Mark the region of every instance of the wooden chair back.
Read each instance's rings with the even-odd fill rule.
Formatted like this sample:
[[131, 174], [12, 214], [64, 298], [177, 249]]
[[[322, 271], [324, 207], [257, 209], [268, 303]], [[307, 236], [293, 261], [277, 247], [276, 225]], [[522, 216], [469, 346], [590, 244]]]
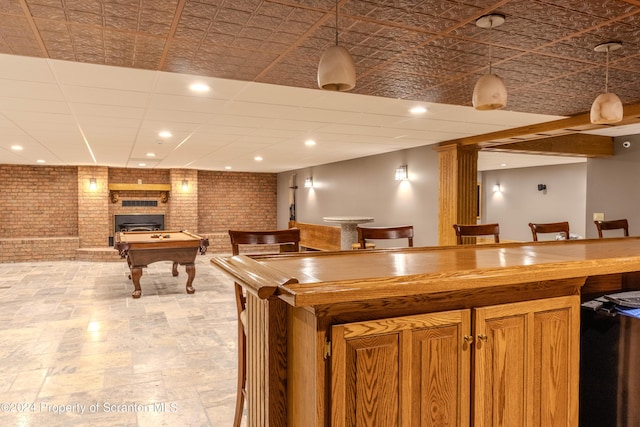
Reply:
[[454, 224], [453, 227], [456, 233], [457, 244], [460, 245], [464, 243], [464, 237], [471, 237], [486, 236], [493, 235], [495, 244], [500, 242], [499, 237], [500, 232], [498, 223], [493, 223], [491, 224]]
[[557, 222], [555, 223], [530, 223], [528, 224], [531, 230], [533, 238], [533, 241], [538, 241], [538, 233], [564, 233], [566, 239], [570, 238], [569, 226], [569, 222]]
[[[299, 251], [300, 241], [300, 230], [296, 228], [266, 231], [250, 231], [228, 230], [231, 242], [233, 255], [239, 255], [240, 251], [239, 245], [279, 245], [281, 252], [286, 252]], [[247, 354], [246, 319], [246, 304], [247, 298], [241, 286], [235, 282], [235, 288], [236, 306], [238, 314], [238, 364], [237, 385], [236, 406], [233, 427], [241, 427], [246, 392], [247, 370], [246, 362]]]
[[280, 246], [280, 252], [295, 252], [299, 251], [300, 239], [300, 230], [296, 228], [287, 229], [264, 231], [248, 231], [230, 230], [228, 231], [231, 241], [233, 255], [238, 255], [240, 251], [239, 245], [258, 245], [267, 244]]
[[367, 248], [366, 247], [367, 240], [386, 239], [402, 239], [406, 238], [408, 243], [408, 247], [413, 247], [414, 230], [412, 225], [407, 225], [405, 226], [383, 227], [357, 227], [358, 239], [361, 249]]
[[617, 230], [622, 229], [625, 237], [629, 237], [628, 224], [628, 219], [619, 219], [617, 220], [607, 220], [609, 221], [602, 220], [598, 220], [594, 221], [595, 225], [597, 229], [599, 238], [603, 238], [603, 230]]

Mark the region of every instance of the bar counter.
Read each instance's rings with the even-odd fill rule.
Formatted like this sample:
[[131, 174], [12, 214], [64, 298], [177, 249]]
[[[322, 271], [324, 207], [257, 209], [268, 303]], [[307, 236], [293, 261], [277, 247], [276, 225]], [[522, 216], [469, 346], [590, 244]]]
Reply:
[[247, 290], [249, 426], [431, 425], [578, 425], [578, 411], [580, 292], [586, 282], [597, 289], [618, 290], [637, 285], [640, 266], [640, 237], [418, 248], [224, 257], [213, 257], [211, 262]]

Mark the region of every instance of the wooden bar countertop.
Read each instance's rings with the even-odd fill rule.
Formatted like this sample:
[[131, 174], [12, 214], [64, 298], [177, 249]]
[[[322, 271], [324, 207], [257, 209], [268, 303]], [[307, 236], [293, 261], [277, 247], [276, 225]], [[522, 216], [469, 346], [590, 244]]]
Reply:
[[251, 292], [263, 299], [275, 295], [295, 307], [299, 307], [415, 295], [425, 295], [446, 291], [467, 291], [482, 287], [507, 285], [640, 271], [640, 237], [594, 239], [481, 245], [331, 252], [304, 252], [288, 254], [223, 257], [212, 257], [211, 262]]

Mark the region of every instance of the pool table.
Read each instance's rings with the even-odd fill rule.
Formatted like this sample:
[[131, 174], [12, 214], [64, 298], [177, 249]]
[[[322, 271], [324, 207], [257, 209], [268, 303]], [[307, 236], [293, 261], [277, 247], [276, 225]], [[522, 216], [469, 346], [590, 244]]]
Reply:
[[113, 249], [118, 250], [122, 258], [126, 258], [130, 271], [130, 278], [134, 285], [133, 298], [139, 298], [142, 294], [140, 283], [143, 268], [154, 262], [163, 261], [173, 261], [172, 273], [174, 277], [178, 275], [178, 264], [185, 266], [187, 277], [186, 290], [187, 294], [193, 294], [195, 290], [192, 285], [195, 275], [195, 258], [198, 252], [204, 256], [209, 243], [207, 238], [185, 231], [155, 231], [117, 232]]

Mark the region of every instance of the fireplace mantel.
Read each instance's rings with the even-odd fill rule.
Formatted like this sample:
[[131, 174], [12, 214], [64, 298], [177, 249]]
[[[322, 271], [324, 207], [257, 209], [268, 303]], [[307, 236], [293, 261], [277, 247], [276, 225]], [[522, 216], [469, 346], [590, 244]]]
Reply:
[[117, 203], [119, 199], [118, 191], [157, 191], [161, 192], [161, 202], [166, 203], [169, 198], [169, 194], [171, 190], [171, 184], [141, 184], [119, 183], [115, 183], [113, 184], [108, 184], [108, 187], [110, 195], [110, 199], [112, 203]]

